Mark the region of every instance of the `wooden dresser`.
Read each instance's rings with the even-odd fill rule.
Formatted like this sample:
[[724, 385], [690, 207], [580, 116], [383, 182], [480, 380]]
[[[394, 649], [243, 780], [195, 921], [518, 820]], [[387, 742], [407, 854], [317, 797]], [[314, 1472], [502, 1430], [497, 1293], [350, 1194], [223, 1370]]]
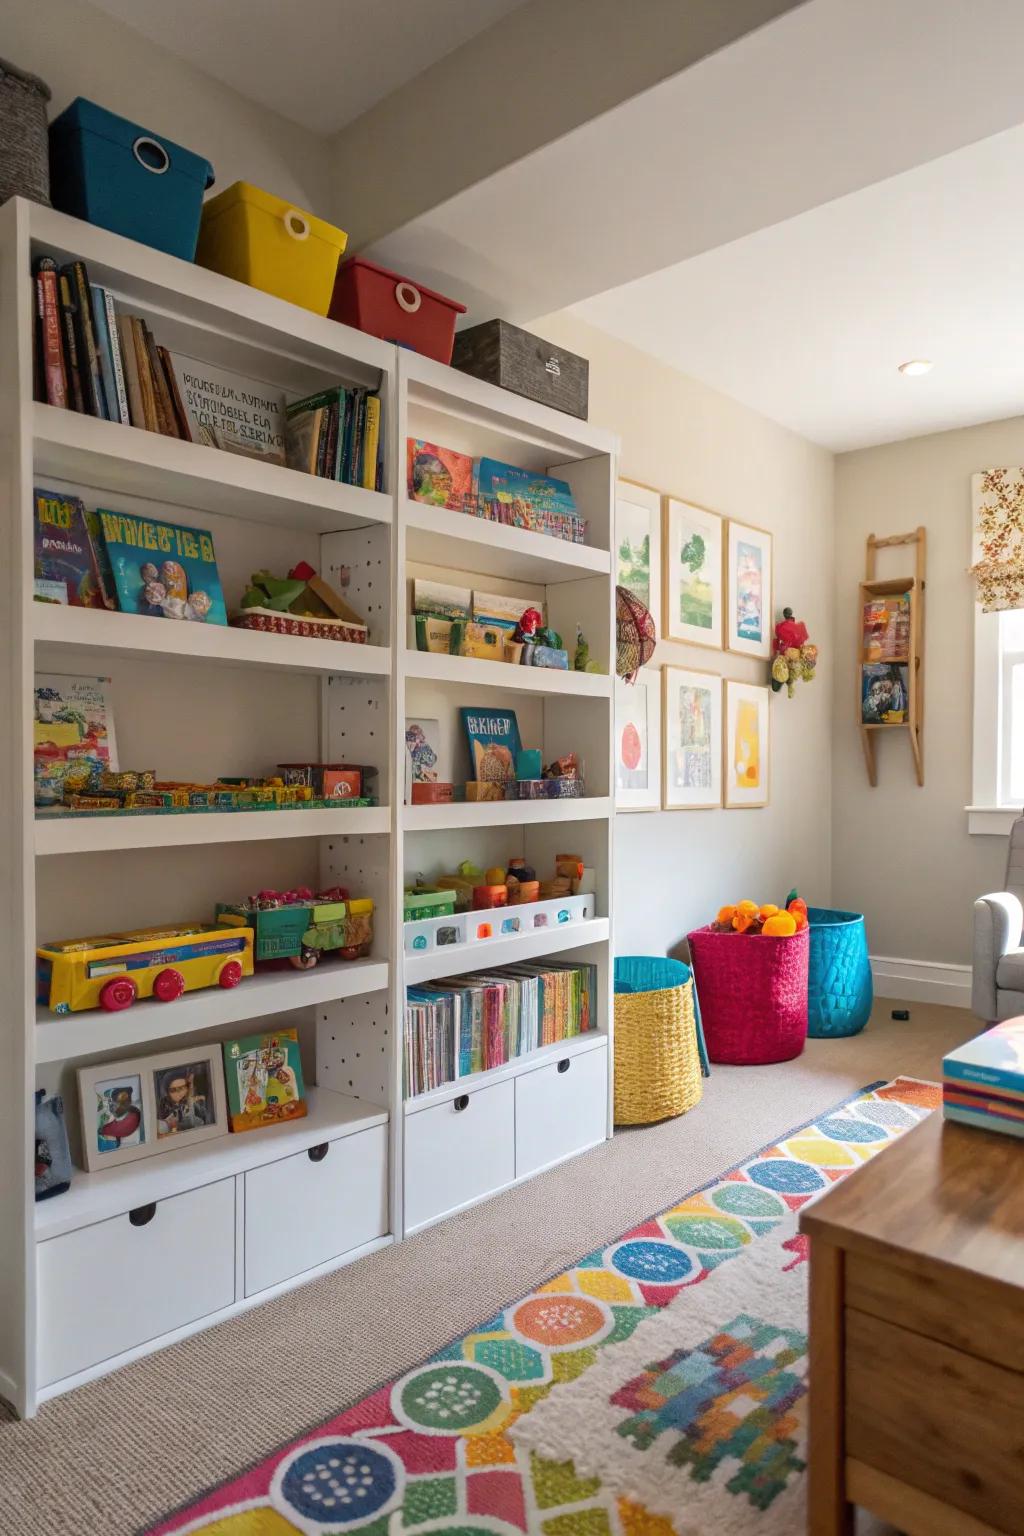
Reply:
[[809, 1536], [849, 1536], [854, 1504], [865, 1507], [912, 1536], [1024, 1536], [1024, 1141], [948, 1122], [937, 1112], [804, 1211], [799, 1225], [810, 1238]]

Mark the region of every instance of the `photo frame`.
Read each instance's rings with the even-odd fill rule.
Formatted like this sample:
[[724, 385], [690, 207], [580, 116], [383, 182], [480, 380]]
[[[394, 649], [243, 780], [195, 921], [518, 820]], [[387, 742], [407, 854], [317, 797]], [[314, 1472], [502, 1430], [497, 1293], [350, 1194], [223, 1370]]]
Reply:
[[665, 623], [664, 638], [714, 649], [722, 649], [722, 569], [723, 519], [716, 513], [692, 503], [667, 495], [663, 499], [663, 578]]
[[698, 669], [664, 667], [663, 672], [663, 719], [664, 723], [663, 806], [665, 810], [717, 809], [722, 806], [723, 783], [723, 734], [722, 679], [718, 674]]
[[771, 656], [773, 628], [773, 546], [771, 532], [730, 519], [727, 529], [725, 568], [726, 602], [726, 649], [740, 654], [767, 659]]
[[723, 760], [724, 803], [726, 808], [760, 808], [768, 805], [770, 800], [770, 707], [771, 691], [769, 685], [753, 685], [726, 679], [725, 684], [725, 744]]
[[616, 485], [615, 520], [616, 584], [626, 587], [651, 613], [658, 638], [663, 638], [661, 559], [662, 531], [661, 493], [647, 486], [619, 478]]
[[82, 1160], [90, 1173], [228, 1134], [229, 1125], [220, 1043], [198, 1046], [183, 1046], [174, 1051], [81, 1067], [77, 1073], [81, 1119]]
[[657, 669], [641, 668], [633, 685], [617, 678], [615, 698], [615, 774], [616, 811], [631, 812], [660, 810], [662, 802], [662, 706], [661, 683]]

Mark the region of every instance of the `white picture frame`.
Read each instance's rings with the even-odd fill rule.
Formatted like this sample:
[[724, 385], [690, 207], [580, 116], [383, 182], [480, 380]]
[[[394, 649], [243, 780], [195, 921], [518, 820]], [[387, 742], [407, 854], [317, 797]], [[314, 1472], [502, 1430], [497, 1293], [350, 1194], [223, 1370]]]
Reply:
[[754, 685], [726, 679], [725, 684], [725, 731], [723, 765], [724, 804], [727, 809], [762, 808], [770, 803], [771, 764], [770, 710], [771, 688], [767, 685]]
[[[88, 1172], [94, 1172], [228, 1134], [229, 1128], [221, 1044], [183, 1045], [173, 1051], [92, 1065], [78, 1069], [82, 1159]], [[116, 1127], [116, 1134], [102, 1136], [101, 1116], [113, 1116], [104, 1125]], [[195, 1082], [203, 1102], [202, 1121], [197, 1122]], [[178, 1079], [189, 1081], [193, 1084], [179, 1097], [176, 1086]], [[175, 1113], [165, 1113], [164, 1094]], [[194, 1123], [188, 1126], [181, 1123], [186, 1114]], [[192, 1091], [191, 1109], [187, 1098]]]
[[661, 683], [657, 670], [642, 667], [631, 685], [620, 678], [616, 680], [614, 760], [615, 768], [615, 802], [617, 811], [656, 811], [662, 808], [662, 734]]
[[773, 559], [772, 534], [766, 530], [730, 519], [727, 526], [725, 570], [726, 598], [726, 649], [739, 654], [766, 659], [771, 657], [773, 626]]
[[663, 499], [663, 578], [665, 626], [664, 638], [712, 649], [722, 649], [722, 574], [723, 520], [719, 514], [682, 499], [666, 495]]
[[[661, 493], [653, 488], [620, 478], [616, 485], [615, 520], [615, 539], [616, 585], [626, 586], [650, 611], [658, 638], [662, 638], [661, 544], [662, 532]], [[646, 539], [646, 560], [643, 552]]]
[[719, 674], [703, 670], [666, 666], [663, 670], [663, 808], [667, 811], [721, 808], [723, 789], [723, 737], [722, 680]]

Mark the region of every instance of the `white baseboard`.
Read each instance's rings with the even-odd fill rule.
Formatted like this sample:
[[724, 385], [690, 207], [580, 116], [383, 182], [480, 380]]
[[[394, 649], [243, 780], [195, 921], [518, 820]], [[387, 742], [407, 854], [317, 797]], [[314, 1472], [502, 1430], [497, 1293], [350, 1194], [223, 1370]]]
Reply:
[[876, 996], [915, 1002], [924, 1002], [969, 1009], [971, 997], [971, 966], [959, 965], [872, 955], [870, 960]]

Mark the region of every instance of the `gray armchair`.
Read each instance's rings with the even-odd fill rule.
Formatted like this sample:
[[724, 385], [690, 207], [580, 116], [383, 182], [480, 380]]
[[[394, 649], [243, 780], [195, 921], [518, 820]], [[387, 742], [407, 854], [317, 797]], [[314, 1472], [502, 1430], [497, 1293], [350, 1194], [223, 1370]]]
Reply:
[[1005, 890], [983, 896], [975, 902], [972, 984], [972, 1011], [982, 1020], [990, 1023], [1024, 1014], [1024, 819], [1023, 815], [1015, 821], [1010, 833]]

